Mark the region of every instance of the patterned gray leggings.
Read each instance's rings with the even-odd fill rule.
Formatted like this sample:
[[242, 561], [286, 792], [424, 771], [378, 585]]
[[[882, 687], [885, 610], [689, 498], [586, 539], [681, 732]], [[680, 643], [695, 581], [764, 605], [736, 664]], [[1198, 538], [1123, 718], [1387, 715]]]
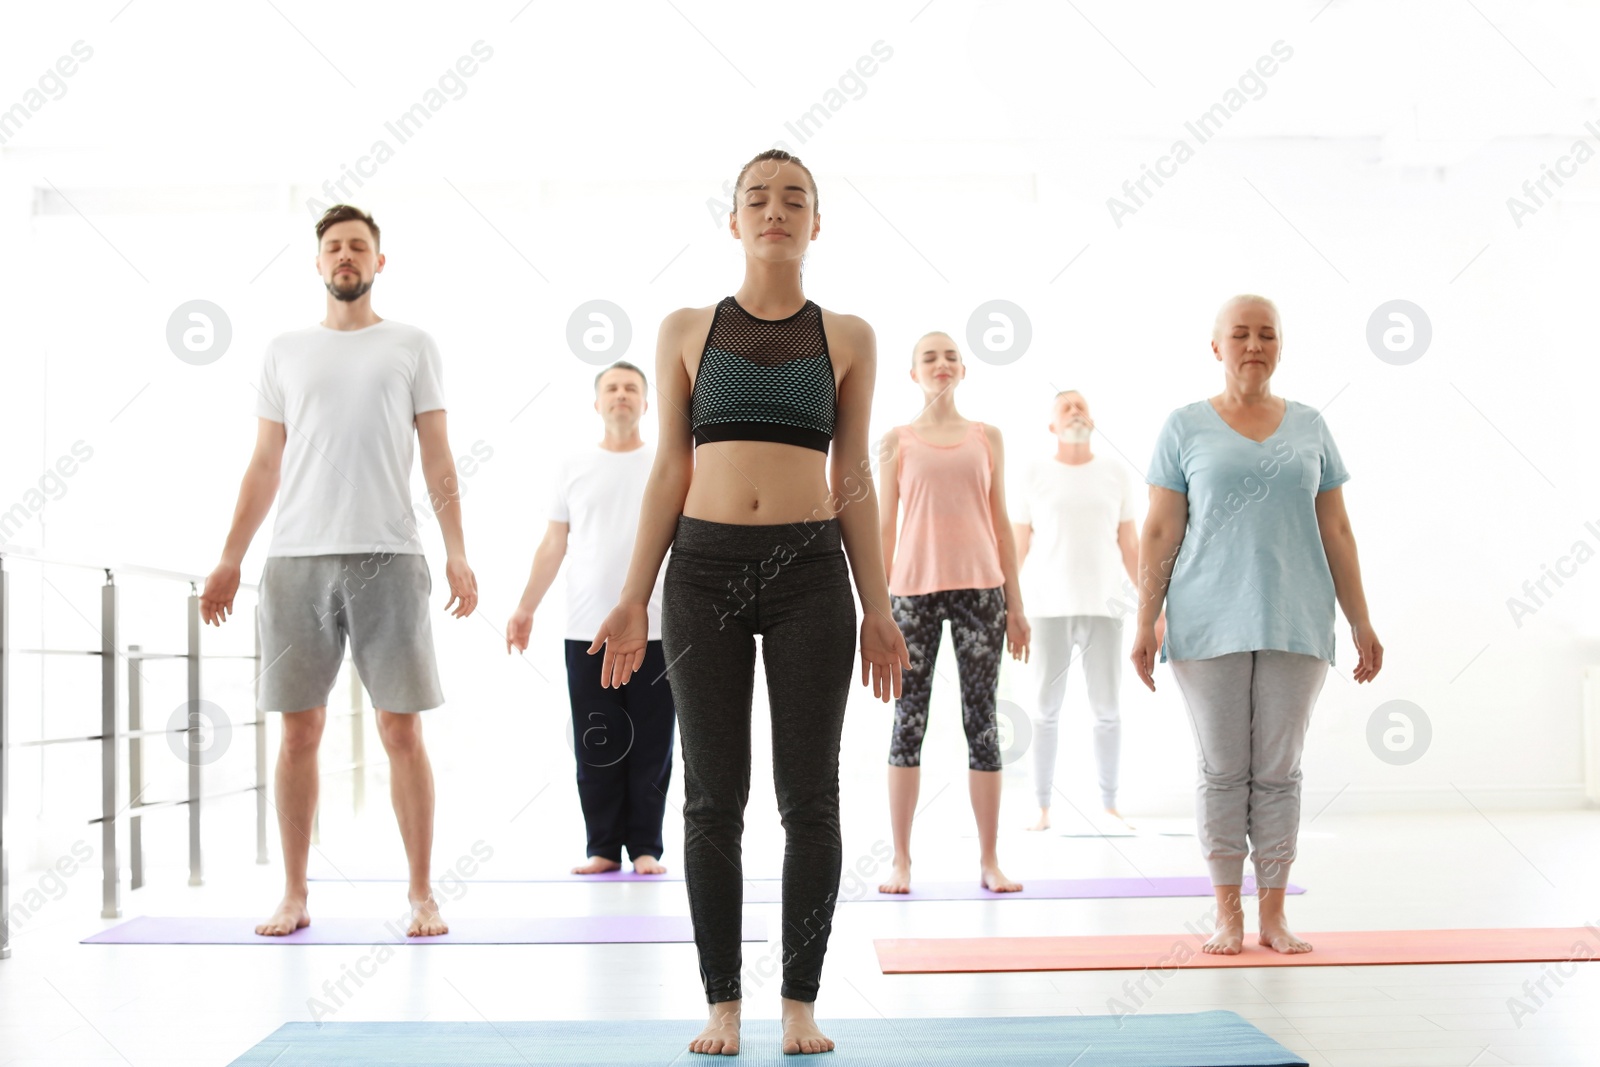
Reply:
[[942, 637], [943, 621], [949, 619], [956, 652], [964, 728], [969, 747], [969, 769], [998, 772], [1002, 767], [996, 724], [996, 695], [1000, 662], [1005, 646], [1007, 616], [1003, 585], [988, 589], [957, 589], [907, 596], [891, 596], [892, 613], [908, 648], [913, 667], [902, 674], [902, 696], [896, 700], [896, 712], [889, 757], [890, 766], [917, 767], [925, 734], [934, 667]]

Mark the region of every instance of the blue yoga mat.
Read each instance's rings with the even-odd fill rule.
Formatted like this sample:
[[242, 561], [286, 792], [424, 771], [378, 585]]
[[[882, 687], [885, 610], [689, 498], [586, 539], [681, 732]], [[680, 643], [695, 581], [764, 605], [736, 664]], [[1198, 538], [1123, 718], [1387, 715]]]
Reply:
[[[825, 1019], [822, 1026], [839, 1047], [816, 1061], [839, 1067], [850, 1064], [866, 1067], [971, 1067], [975, 1063], [1020, 1067], [1307, 1067], [1304, 1061], [1233, 1012], [1216, 1010], [1188, 1014], [900, 1019]], [[704, 1020], [611, 1020], [527, 1022], [289, 1022], [233, 1062], [232, 1067], [361, 1067], [380, 1064], [402, 1067], [456, 1067], [463, 1064], [524, 1066], [554, 1064], [614, 1067], [722, 1062], [686, 1051]], [[781, 1053], [781, 1025], [774, 1019], [745, 1019], [737, 1063], [743, 1067], [794, 1065], [802, 1058]]]

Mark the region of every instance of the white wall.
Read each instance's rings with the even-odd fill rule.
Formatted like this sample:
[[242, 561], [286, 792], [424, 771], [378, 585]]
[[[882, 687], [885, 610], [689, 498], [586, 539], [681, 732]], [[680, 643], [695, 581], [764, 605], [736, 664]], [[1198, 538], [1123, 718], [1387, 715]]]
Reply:
[[[1, 45], [7, 106], [80, 38], [95, 52], [0, 150], [0, 265], [10, 328], [0, 389], [0, 507], [11, 507], [76, 440], [95, 453], [13, 541], [61, 556], [205, 572], [216, 561], [254, 432], [250, 384], [265, 339], [322, 316], [308, 199], [355, 161], [479, 39], [494, 53], [351, 197], [381, 222], [389, 264], [374, 291], [379, 314], [427, 327], [444, 349], [453, 448], [492, 447], [465, 496], [469, 552], [483, 592], [481, 619], [435, 624], [450, 702], [472, 713], [475, 735], [437, 743], [464, 762], [495, 731], [532, 730], [530, 745], [560, 743], [559, 585], [536, 623], [534, 665], [558, 685], [538, 691], [498, 641], [540, 531], [549, 457], [599, 433], [588, 403], [593, 369], [564, 347], [565, 319], [581, 301], [604, 297], [627, 310], [635, 335], [627, 357], [650, 368], [656, 327], [670, 308], [711, 303], [740, 284], [740, 249], [706, 208], [747, 157], [781, 139], [816, 171], [824, 226], [805, 268], [809, 296], [873, 323], [882, 355], [873, 432], [913, 415], [919, 396], [899, 372], [906, 345], [929, 328], [961, 333], [973, 307], [1000, 296], [1024, 307], [1035, 331], [1028, 354], [1005, 367], [973, 361], [959, 408], [1003, 427], [1012, 456], [1048, 449], [1047, 403], [1057, 386], [1085, 391], [1101, 428], [1095, 447], [1142, 470], [1165, 412], [1222, 386], [1206, 343], [1215, 307], [1235, 291], [1265, 292], [1283, 309], [1285, 346], [1276, 391], [1322, 408], [1354, 475], [1345, 490], [1386, 669], [1374, 684], [1356, 687], [1346, 624], [1307, 748], [1308, 807], [1581, 804], [1580, 669], [1597, 658], [1596, 565], [1583, 567], [1518, 626], [1506, 603], [1600, 524], [1589, 446], [1596, 378], [1592, 314], [1600, 161], [1583, 163], [1554, 199], [1516, 225], [1506, 203], [1581, 138], [1600, 150], [1600, 104], [1582, 40], [1594, 40], [1595, 13], [1574, 5], [1526, 5], [1485, 15], [1447, 4], [1139, 5], [937, 3], [808, 6], [802, 11], [707, 3], [566, 8], [468, 5], [397, 18], [395, 6], [49, 8], [16, 13]], [[1187, 811], [1192, 752], [1175, 690], [1163, 668], [1153, 696], [1126, 674], [1128, 807]], [[1294, 53], [1139, 211], [1114, 224], [1106, 204], [1280, 40]], [[204, 368], [179, 362], [163, 341], [172, 308], [197, 297], [223, 306], [235, 332], [228, 354]], [[1372, 309], [1395, 297], [1417, 302], [1433, 322], [1432, 348], [1406, 367], [1379, 361], [1364, 341]], [[1390, 699], [1414, 701], [1433, 722], [1432, 749], [1413, 765], [1388, 766], [1367, 748], [1367, 718]], [[52, 644], [84, 640], [83, 622], [35, 583], [17, 609], [43, 615]], [[827, 95], [878, 40], [893, 53], [843, 95]], [[784, 126], [818, 103], [837, 110], [803, 142]], [[1026, 705], [1027, 679], [1008, 664], [1004, 691]], [[435, 528], [425, 535], [441, 591], [443, 551]], [[245, 568], [259, 570], [265, 528]]]

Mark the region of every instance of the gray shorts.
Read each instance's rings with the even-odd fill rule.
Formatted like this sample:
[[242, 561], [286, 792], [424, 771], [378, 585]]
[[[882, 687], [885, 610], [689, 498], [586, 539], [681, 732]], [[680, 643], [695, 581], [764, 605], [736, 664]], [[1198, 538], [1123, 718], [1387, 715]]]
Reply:
[[427, 605], [432, 589], [430, 573], [423, 555], [382, 552], [268, 557], [262, 572], [259, 605], [262, 673], [258, 681], [257, 704], [261, 711], [298, 711], [326, 705], [341, 664], [348, 634], [354, 664], [375, 708], [393, 712], [414, 712], [437, 707], [444, 701], [435, 659]]

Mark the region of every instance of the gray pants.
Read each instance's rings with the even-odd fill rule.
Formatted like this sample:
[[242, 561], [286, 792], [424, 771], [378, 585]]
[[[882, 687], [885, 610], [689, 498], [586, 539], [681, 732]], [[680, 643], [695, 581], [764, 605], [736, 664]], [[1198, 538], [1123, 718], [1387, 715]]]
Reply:
[[1109, 809], [1116, 805], [1120, 740], [1119, 690], [1123, 663], [1121, 652], [1122, 620], [1108, 616], [1077, 615], [1073, 616], [1029, 617], [1038, 686], [1038, 710], [1033, 722], [1032, 748], [1036, 791], [1040, 807], [1051, 807], [1058, 738], [1058, 720], [1067, 687], [1068, 670], [1075, 649], [1081, 652], [1088, 702], [1095, 719], [1094, 742], [1102, 804]]
[[1200, 778], [1197, 793], [1197, 836], [1214, 885], [1240, 885], [1248, 835], [1257, 887], [1281, 888], [1287, 885], [1289, 868], [1296, 856], [1301, 790], [1300, 759], [1312, 709], [1327, 676], [1329, 661], [1314, 656], [1278, 650], [1257, 650], [1198, 660], [1168, 661], [1187, 706], [1195, 740]]

